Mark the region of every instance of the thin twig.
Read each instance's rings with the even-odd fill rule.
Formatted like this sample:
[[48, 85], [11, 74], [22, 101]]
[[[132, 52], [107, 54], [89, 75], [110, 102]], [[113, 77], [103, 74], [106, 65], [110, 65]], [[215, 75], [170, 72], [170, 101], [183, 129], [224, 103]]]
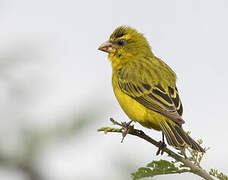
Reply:
[[[162, 150], [165, 152], [171, 157], [180, 162], [182, 162], [185, 167], [189, 167], [191, 169], [188, 171], [199, 176], [205, 179], [206, 180], [214, 180], [204, 169], [199, 167], [194, 164], [189, 160], [183, 157], [172, 151], [166, 147]], [[135, 129], [132, 125], [129, 129], [128, 134], [130, 134], [138, 137], [143, 139], [159, 148], [160, 143], [153, 139], [147, 135], [141, 130]], [[111, 118], [110, 117], [110, 121], [114, 124], [122, 127], [120, 128], [113, 128], [107, 127], [98, 129], [98, 131], [104, 131], [105, 133], [110, 132], [124, 133], [123, 132], [125, 127], [120, 123]]]

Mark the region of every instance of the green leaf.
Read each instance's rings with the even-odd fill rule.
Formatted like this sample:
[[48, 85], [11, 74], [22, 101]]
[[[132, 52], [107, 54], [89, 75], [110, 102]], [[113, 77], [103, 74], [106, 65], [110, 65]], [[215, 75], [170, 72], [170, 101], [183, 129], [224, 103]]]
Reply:
[[145, 166], [147, 167], [142, 167], [138, 169], [135, 173], [132, 173], [133, 179], [134, 180], [136, 180], [147, 177], [153, 177], [157, 175], [172, 174], [188, 172], [191, 170], [186, 169], [182, 169], [178, 167], [176, 167], [174, 163], [164, 160], [160, 160], [158, 161], [153, 161]]
[[227, 176], [221, 172], [219, 174], [218, 170], [214, 169], [211, 169], [209, 173], [211, 175], [219, 179], [220, 180], [228, 180], [228, 176]]

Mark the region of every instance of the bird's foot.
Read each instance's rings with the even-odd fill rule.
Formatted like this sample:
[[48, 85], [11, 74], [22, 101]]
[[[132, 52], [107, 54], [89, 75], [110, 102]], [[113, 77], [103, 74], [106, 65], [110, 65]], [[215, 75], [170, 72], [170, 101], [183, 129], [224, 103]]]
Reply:
[[166, 145], [164, 141], [159, 141], [159, 145], [158, 143], [159, 146], [158, 150], [156, 154], [157, 155], [161, 154], [162, 156], [164, 152], [164, 150], [166, 147]]
[[122, 126], [124, 129], [122, 133], [122, 137], [121, 144], [128, 133], [130, 128], [130, 125], [132, 121], [128, 122], [121, 122]]
[[121, 144], [128, 133], [130, 129], [132, 126], [130, 126], [130, 125], [132, 121], [126, 122], [122, 122], [120, 123], [116, 121], [112, 118], [110, 118], [110, 120], [114, 125], [118, 125], [122, 127], [123, 128], [122, 137]]

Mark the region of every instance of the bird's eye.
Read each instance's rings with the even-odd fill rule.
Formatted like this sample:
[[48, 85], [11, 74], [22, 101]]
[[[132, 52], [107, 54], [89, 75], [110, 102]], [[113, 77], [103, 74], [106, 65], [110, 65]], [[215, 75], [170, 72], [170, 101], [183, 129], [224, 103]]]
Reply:
[[119, 40], [117, 42], [118, 45], [123, 46], [123, 45], [127, 44], [127, 41], [123, 39]]

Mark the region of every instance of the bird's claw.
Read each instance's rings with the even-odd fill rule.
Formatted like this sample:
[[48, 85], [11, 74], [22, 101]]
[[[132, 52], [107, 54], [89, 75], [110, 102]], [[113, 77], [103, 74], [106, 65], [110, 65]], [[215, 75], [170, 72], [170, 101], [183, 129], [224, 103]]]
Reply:
[[122, 133], [122, 138], [121, 143], [123, 143], [124, 138], [125, 138], [129, 131], [130, 127], [130, 125], [132, 121], [131, 121], [127, 123], [125, 122], [121, 122], [122, 126], [124, 129]]
[[164, 152], [165, 147], [166, 149], [166, 143], [165, 145], [164, 141], [159, 141], [159, 145], [158, 143], [159, 147], [158, 150], [156, 154], [157, 155], [161, 154], [162, 156]]

